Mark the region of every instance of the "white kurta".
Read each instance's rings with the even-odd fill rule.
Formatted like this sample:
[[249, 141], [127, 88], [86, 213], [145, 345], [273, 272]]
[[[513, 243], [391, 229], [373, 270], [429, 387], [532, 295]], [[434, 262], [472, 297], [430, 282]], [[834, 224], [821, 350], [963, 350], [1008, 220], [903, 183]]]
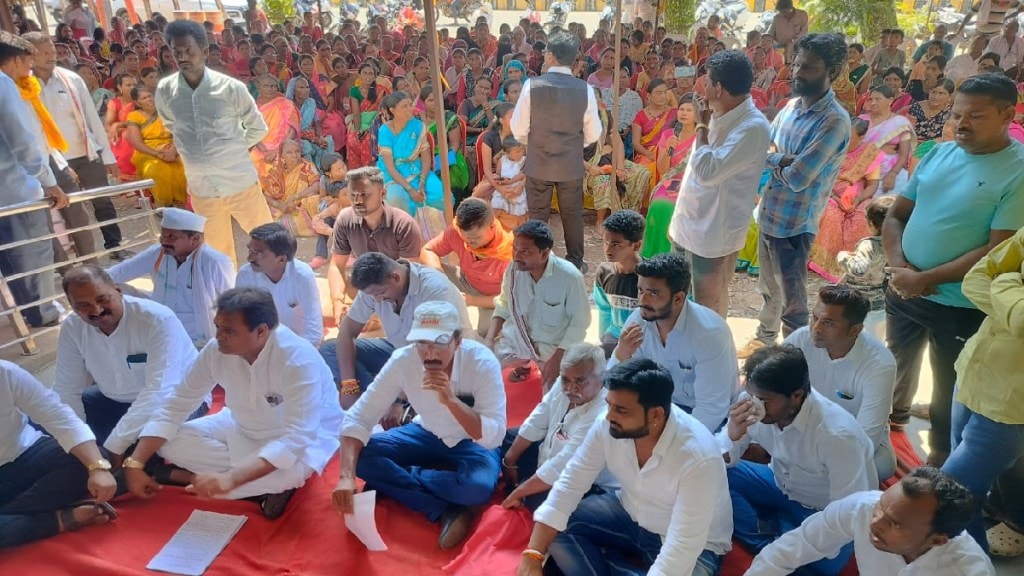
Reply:
[[234, 286], [234, 269], [231, 261], [228, 257], [205, 244], [192, 254], [179, 267], [174, 257], [164, 256], [161, 245], [157, 244], [148, 248], [135, 256], [110, 268], [108, 272], [116, 282], [122, 283], [145, 276], [152, 279], [154, 287], [150, 298], [172, 309], [182, 322], [191, 339], [205, 342], [216, 337], [213, 322], [216, 301], [221, 293]]
[[[320, 473], [339, 446], [339, 431], [344, 417], [330, 371], [315, 347], [284, 327], [278, 326], [272, 333], [256, 360], [251, 365], [241, 357], [220, 353], [216, 339], [208, 343], [181, 384], [144, 428], [141, 435], [161, 437], [170, 440], [159, 450], [160, 455], [177, 465], [198, 473], [223, 472], [251, 458], [262, 458], [278, 469], [274, 473], [234, 489], [225, 497], [235, 499], [279, 492], [300, 486], [313, 471]], [[225, 408], [216, 414], [184, 422], [199, 400], [218, 384], [225, 390]]]
[[319, 346], [323, 338], [323, 317], [315, 273], [309, 265], [302, 261], [294, 260], [287, 263], [283, 277], [275, 284], [265, 273], [255, 271], [249, 263], [241, 267], [235, 279], [235, 287], [251, 287], [267, 289], [273, 296], [280, 323], [315, 346]]
[[121, 454], [138, 439], [139, 433], [172, 388], [178, 385], [197, 356], [197, 352], [181, 323], [167, 306], [146, 299], [123, 296], [123, 317], [109, 337], [74, 314], [62, 323], [57, 348], [56, 376], [54, 390], [81, 418], [86, 418], [81, 395], [88, 386], [95, 383], [103, 395], [114, 401], [132, 404], [105, 442], [104, 447], [116, 454]]

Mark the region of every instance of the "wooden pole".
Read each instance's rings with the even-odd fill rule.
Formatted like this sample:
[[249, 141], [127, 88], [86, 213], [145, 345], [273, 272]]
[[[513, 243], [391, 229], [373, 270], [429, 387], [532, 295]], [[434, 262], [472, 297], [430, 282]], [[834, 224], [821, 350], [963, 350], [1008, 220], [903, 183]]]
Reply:
[[439, 152], [440, 174], [443, 185], [443, 192], [445, 207], [445, 216], [447, 224], [452, 221], [454, 212], [451, 190], [448, 157], [448, 146], [442, 82], [441, 81], [440, 61], [435, 16], [434, 0], [424, 0], [424, 14], [428, 40], [431, 77], [435, 107], [434, 113], [437, 130], [436, 144]]
[[[616, 0], [615, 20], [612, 29], [618, 32], [615, 36], [614, 55], [616, 65], [614, 73], [614, 86], [612, 120], [612, 130], [616, 137], [620, 137], [619, 126], [620, 94], [621, 68], [621, 48], [622, 30], [621, 26], [622, 14], [622, 0]], [[611, 180], [610, 187], [613, 198], [617, 198], [617, 167], [614, 166], [615, 154], [613, 150], [613, 169], [610, 176]], [[618, 204], [616, 201], [612, 204]]]
[[49, 31], [48, 17], [47, 19], [46, 8], [42, 0], [37, 0], [34, 2], [34, 6], [37, 13], [38, 20], [41, 30], [45, 31]]
[[[653, 34], [656, 36], [659, 24], [659, 20], [661, 8], [661, 0], [657, 0], [655, 6], [655, 15], [653, 29]], [[653, 42], [653, 35], [652, 40]]]

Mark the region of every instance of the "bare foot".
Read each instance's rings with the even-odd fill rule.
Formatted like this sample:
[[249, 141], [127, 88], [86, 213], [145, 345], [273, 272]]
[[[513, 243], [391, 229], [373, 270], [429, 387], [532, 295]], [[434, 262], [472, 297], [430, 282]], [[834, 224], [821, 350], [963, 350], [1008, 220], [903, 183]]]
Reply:
[[66, 509], [57, 512], [59, 529], [60, 532], [73, 531], [80, 529], [87, 526], [100, 525], [110, 522], [116, 518], [116, 513], [113, 512], [113, 508], [108, 505], [101, 505], [94, 503], [89, 503]]

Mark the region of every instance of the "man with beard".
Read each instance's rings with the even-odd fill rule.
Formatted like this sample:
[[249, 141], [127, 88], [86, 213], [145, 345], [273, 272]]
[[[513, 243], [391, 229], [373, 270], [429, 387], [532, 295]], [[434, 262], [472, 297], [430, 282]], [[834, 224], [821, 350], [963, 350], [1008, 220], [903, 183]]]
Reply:
[[160, 244], [152, 246], [127, 260], [116, 265], [107, 271], [116, 283], [122, 284], [147, 275], [153, 282], [153, 291], [148, 297], [170, 308], [180, 320], [192, 341], [200, 348], [215, 335], [214, 322], [214, 304], [221, 293], [233, 286], [234, 274], [230, 259], [205, 243], [203, 231], [206, 220], [203, 216], [177, 208], [166, 208], [163, 212]]
[[[804, 355], [797, 347], [771, 345], [755, 351], [743, 366], [747, 396], [742, 398], [731, 407], [727, 426], [717, 434], [728, 468], [728, 487], [732, 501], [734, 538], [755, 554], [832, 502], [877, 486], [877, 475], [873, 462], [873, 445], [853, 416], [812, 388]], [[838, 574], [848, 562], [854, 547], [848, 544], [828, 558], [819, 560], [808, 567], [811, 574]], [[741, 459], [753, 444], [759, 445], [760, 456], [771, 456], [769, 465]]]
[[[626, 574], [714, 576], [719, 571], [722, 556], [731, 549], [732, 522], [724, 466], [713, 436], [704, 426], [671, 403], [674, 385], [668, 372], [649, 359], [633, 359], [609, 369], [604, 376], [607, 410], [605, 418], [598, 419], [534, 516], [535, 526], [519, 570], [519, 576], [541, 576], [544, 557], [549, 553], [562, 572], [569, 576], [615, 572]], [[605, 468], [621, 485], [621, 491], [584, 496]]]
[[341, 210], [334, 223], [332, 256], [328, 264], [327, 273], [335, 321], [339, 326], [358, 290], [349, 284], [346, 271], [349, 262], [368, 252], [380, 252], [395, 260], [402, 258], [413, 261], [418, 261], [422, 244], [420, 228], [416, 221], [406, 212], [388, 204], [385, 199], [386, 192], [382, 170], [375, 166], [367, 166], [347, 172], [347, 192], [351, 205]]
[[844, 38], [837, 34], [810, 34], [797, 40], [792, 86], [794, 98], [778, 113], [771, 126], [771, 146], [767, 162], [772, 171], [759, 206], [759, 227], [758, 255], [760, 262], [759, 290], [764, 300], [756, 335], [739, 353], [740, 358], [747, 358], [757, 349], [775, 342], [781, 328], [784, 337], [808, 323], [806, 287], [809, 253], [850, 139], [851, 129], [850, 117], [831, 89], [831, 82], [841, 74], [847, 62], [847, 49]]
[[[382, 494], [426, 516], [430, 521], [443, 523], [438, 542], [440, 549], [451, 549], [466, 537], [476, 510], [490, 499], [499, 478], [499, 448], [506, 429], [505, 393], [500, 366], [493, 354], [481, 344], [461, 338], [465, 328], [464, 313], [449, 301], [426, 301], [416, 307], [407, 345], [397, 349], [373, 383], [348, 414], [341, 429], [340, 478], [332, 497], [338, 513], [352, 514], [356, 475]], [[398, 395], [404, 395], [418, 415], [414, 422], [371, 436], [372, 429]]]
[[531, 372], [531, 362], [535, 362], [540, 369], [543, 387], [546, 393], [558, 376], [560, 363], [565, 350], [572, 344], [584, 341], [591, 318], [583, 274], [570, 262], [551, 253], [554, 242], [549, 226], [544, 222], [532, 219], [514, 230], [512, 255], [514, 266], [508, 266], [504, 275], [500, 294], [495, 301], [495, 308], [485, 343], [492, 348], [505, 365], [514, 367], [511, 377], [512, 382], [523, 381]]
[[[127, 449], [136, 442], [143, 427], [153, 416], [165, 394], [178, 385], [198, 354], [181, 323], [166, 306], [150, 300], [123, 295], [111, 277], [99, 267], [87, 265], [70, 269], [63, 277], [63, 289], [75, 314], [62, 322], [58, 343], [54, 390], [92, 430], [98, 444], [108, 450], [115, 469], [119, 467]], [[207, 409], [203, 404], [192, 417], [202, 415]]]
[[665, 253], [637, 263], [637, 307], [627, 319], [609, 363], [613, 365], [634, 358], [645, 358], [655, 361], [671, 375], [673, 382], [672, 402], [685, 412], [690, 414], [712, 432], [718, 430], [726, 419], [737, 389], [738, 375], [734, 342], [726, 321], [713, 310], [687, 299], [691, 278], [690, 265], [680, 253]]

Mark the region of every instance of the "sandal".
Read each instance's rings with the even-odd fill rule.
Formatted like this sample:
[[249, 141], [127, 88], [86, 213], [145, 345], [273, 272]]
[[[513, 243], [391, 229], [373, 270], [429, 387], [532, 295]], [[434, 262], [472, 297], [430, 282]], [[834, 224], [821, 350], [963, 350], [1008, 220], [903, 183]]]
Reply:
[[1016, 557], [1024, 554], [1024, 535], [1008, 525], [1004, 522], [998, 524], [987, 530], [986, 535], [989, 545], [991, 554], [995, 556], [1008, 557]]
[[[89, 499], [85, 499], [74, 503], [68, 507], [57, 512], [59, 528], [61, 532], [66, 532], [75, 531], [88, 526], [98, 525], [116, 520], [118, 516], [116, 511], [110, 503], [106, 502], [100, 503], [95, 500]], [[85, 523], [82, 523], [75, 519], [74, 513], [76, 509], [84, 506], [91, 506], [96, 509], [96, 513], [91, 520]], [[96, 520], [100, 518], [106, 518], [101, 522]]]
[[522, 367], [513, 369], [510, 373], [509, 377], [509, 381], [513, 383], [519, 383], [524, 381], [529, 378], [532, 371], [531, 366]]

